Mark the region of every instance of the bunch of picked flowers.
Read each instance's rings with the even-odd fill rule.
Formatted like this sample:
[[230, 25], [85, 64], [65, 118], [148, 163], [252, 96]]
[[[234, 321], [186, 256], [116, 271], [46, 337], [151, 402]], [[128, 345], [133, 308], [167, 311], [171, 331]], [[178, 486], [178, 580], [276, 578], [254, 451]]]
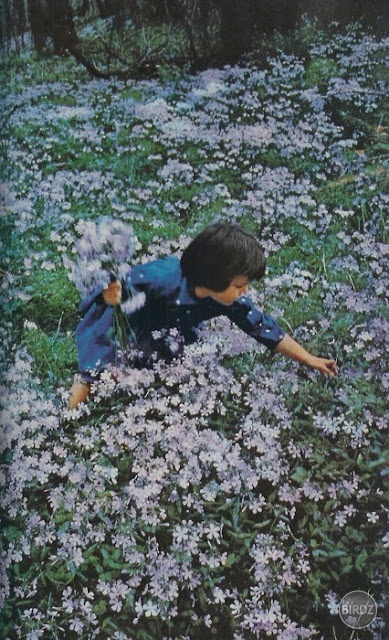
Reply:
[[[69, 278], [76, 286], [84, 298], [92, 294], [96, 290], [106, 289], [110, 283], [123, 279], [131, 272], [130, 260], [140, 245], [132, 227], [122, 222], [104, 216], [96, 222], [90, 221], [81, 221], [77, 223], [76, 228], [77, 237], [72, 248], [73, 260], [65, 255], [63, 259], [65, 267], [69, 270]], [[122, 351], [126, 352], [128, 345], [128, 334], [133, 334], [127, 317], [145, 304], [145, 294], [129, 288], [127, 301], [114, 307], [115, 332]]]
[[131, 270], [129, 261], [140, 246], [131, 226], [119, 221], [104, 216], [97, 223], [92, 221], [81, 221], [77, 223], [76, 228], [77, 237], [71, 252], [76, 255], [74, 260], [64, 255], [64, 264], [69, 270], [69, 277], [84, 297], [88, 296], [96, 289], [100, 287], [106, 288], [110, 283], [116, 279], [124, 278]]

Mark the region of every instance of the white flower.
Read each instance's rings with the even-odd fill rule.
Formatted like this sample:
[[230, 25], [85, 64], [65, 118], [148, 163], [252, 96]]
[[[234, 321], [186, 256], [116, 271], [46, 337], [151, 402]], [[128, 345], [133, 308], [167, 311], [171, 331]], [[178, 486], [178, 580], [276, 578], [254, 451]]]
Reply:
[[328, 603], [328, 608], [331, 615], [337, 615], [339, 612], [339, 604], [333, 601], [332, 601]]
[[157, 616], [160, 612], [159, 608], [156, 604], [149, 600], [143, 606], [143, 610], [145, 614], [146, 618], [147, 617]]
[[214, 602], [217, 604], [221, 604], [225, 602], [226, 598], [226, 596], [224, 592], [219, 587], [215, 587], [214, 591], [213, 592], [214, 598]]
[[376, 523], [379, 519], [379, 515], [374, 511], [375, 512], [368, 512], [367, 514], [367, 518], [368, 522], [372, 523]]
[[209, 540], [214, 539], [217, 541], [221, 540], [220, 539], [221, 533], [221, 526], [214, 523], [210, 523], [205, 529], [206, 536]]
[[27, 320], [24, 320], [24, 328], [30, 330], [35, 330], [38, 328], [35, 322]]
[[230, 606], [231, 612], [234, 617], [238, 617], [240, 616], [241, 608], [241, 604], [239, 601], [235, 600]]

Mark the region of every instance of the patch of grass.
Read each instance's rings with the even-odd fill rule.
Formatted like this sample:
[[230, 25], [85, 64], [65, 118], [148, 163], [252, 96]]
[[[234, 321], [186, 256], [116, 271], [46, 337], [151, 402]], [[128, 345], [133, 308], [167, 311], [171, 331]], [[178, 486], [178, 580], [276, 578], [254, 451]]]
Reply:
[[77, 318], [77, 307], [79, 299], [79, 295], [74, 286], [69, 280], [66, 272], [64, 268], [58, 268], [53, 271], [49, 271], [44, 269], [35, 269], [31, 274], [25, 287], [26, 293], [30, 295], [30, 299], [25, 303], [24, 312], [24, 317], [29, 320], [38, 324], [41, 329], [45, 331], [51, 332], [56, 330], [61, 319], [62, 330], [70, 330], [74, 328], [74, 323]]
[[310, 61], [306, 67], [304, 80], [307, 87], [317, 87], [320, 93], [324, 93], [327, 89], [329, 80], [333, 77], [337, 75], [337, 65], [335, 61], [330, 58], [323, 58], [319, 59], [315, 59]]
[[50, 391], [55, 388], [63, 384], [68, 380], [72, 378], [77, 369], [77, 358], [73, 333], [64, 334], [61, 324], [61, 318], [55, 333], [49, 332], [46, 328], [42, 329], [29, 323], [26, 324], [21, 340], [21, 344], [26, 348], [29, 354], [33, 359], [33, 372], [41, 381], [44, 388]]

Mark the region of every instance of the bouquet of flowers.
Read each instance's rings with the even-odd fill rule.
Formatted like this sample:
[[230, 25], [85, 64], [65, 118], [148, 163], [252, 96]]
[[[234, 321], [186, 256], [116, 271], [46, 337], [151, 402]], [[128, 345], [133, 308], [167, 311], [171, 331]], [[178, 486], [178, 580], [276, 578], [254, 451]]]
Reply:
[[83, 296], [87, 296], [100, 286], [107, 287], [114, 279], [124, 278], [131, 270], [129, 261], [139, 247], [139, 244], [132, 227], [122, 222], [104, 216], [96, 223], [92, 221], [80, 221], [76, 226], [77, 238], [71, 252], [76, 255], [75, 261], [64, 255], [64, 264], [69, 270], [69, 276]]
[[[140, 245], [132, 227], [122, 222], [104, 216], [96, 222], [90, 221], [80, 221], [76, 226], [77, 237], [72, 248], [75, 258], [63, 257], [64, 265], [69, 271], [69, 278], [85, 298], [98, 288], [106, 289], [110, 283], [124, 278], [130, 273], [131, 269], [129, 262]], [[123, 303], [114, 307], [115, 332], [122, 351], [126, 352], [128, 345], [128, 332], [133, 334], [128, 319], [129, 315], [144, 305], [145, 301], [145, 293], [129, 289], [129, 298]]]

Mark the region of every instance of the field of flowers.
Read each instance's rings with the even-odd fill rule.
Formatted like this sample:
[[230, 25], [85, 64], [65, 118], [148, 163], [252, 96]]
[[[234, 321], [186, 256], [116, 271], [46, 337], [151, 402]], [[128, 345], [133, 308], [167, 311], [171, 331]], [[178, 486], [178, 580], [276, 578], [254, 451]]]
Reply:
[[[30, 52], [7, 59], [4, 73], [8, 92], [3, 98], [1, 219], [2, 293], [1, 480], [2, 537], [0, 595], [2, 639], [43, 640], [244, 640], [259, 639], [384, 640], [387, 537], [385, 533], [385, 401], [388, 394], [386, 296], [388, 289], [385, 217], [388, 205], [386, 169], [388, 125], [384, 115], [386, 40], [351, 27], [346, 34], [303, 28], [298, 55], [278, 42], [258, 64], [206, 71], [191, 78], [174, 69], [152, 82], [93, 81], [71, 62], [55, 58], [37, 60]], [[170, 364], [158, 363], [153, 370], [122, 370], [104, 377], [87, 405], [70, 412], [67, 408], [68, 390], [77, 367], [74, 339], [80, 297], [63, 263], [75, 241], [77, 224], [105, 216], [133, 225], [140, 243], [135, 261], [182, 250], [191, 238], [214, 219], [237, 221], [259, 236], [269, 258], [266, 279], [251, 292], [260, 307], [274, 315], [285, 329], [316, 354], [338, 358], [340, 376], [328, 380], [264, 349], [223, 320], [214, 321], [204, 329], [202, 339]], [[370, 626], [355, 632], [341, 621], [337, 606], [344, 595], [357, 588], [370, 592], [378, 604], [378, 617]]]

